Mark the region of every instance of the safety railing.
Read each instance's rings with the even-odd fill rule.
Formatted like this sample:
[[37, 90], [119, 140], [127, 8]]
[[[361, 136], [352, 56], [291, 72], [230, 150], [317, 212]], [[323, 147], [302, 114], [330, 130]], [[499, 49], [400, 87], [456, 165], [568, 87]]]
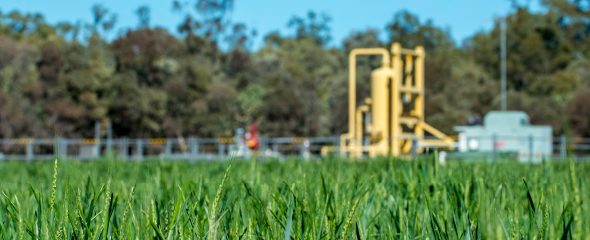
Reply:
[[[258, 149], [250, 149], [244, 146], [234, 138], [199, 138], [195, 137], [181, 138], [169, 138], [135, 139], [125, 137], [114, 139], [100, 139], [34, 138], [0, 139], [0, 160], [51, 160], [57, 156], [61, 159], [96, 159], [108, 156], [129, 160], [165, 159], [208, 160], [223, 160], [233, 155], [238, 157], [281, 158], [297, 157], [307, 159], [316, 159], [329, 154], [347, 156], [340, 151], [340, 136], [328, 137], [267, 137], [261, 136]], [[530, 158], [565, 159], [570, 151], [575, 160], [590, 160], [590, 138], [573, 138], [567, 139], [563, 136], [548, 138], [542, 138], [527, 136], [514, 137], [492, 136], [469, 137], [466, 141], [456, 140], [454, 149], [439, 149], [447, 151], [449, 159], [491, 158], [508, 157], [523, 159]], [[418, 139], [405, 137], [400, 139], [415, 141], [410, 156], [431, 152], [436, 147], [420, 145], [420, 141], [428, 138]], [[370, 144], [369, 138], [351, 140], [361, 142], [365, 145]], [[474, 142], [469, 139], [477, 139], [477, 147]]]

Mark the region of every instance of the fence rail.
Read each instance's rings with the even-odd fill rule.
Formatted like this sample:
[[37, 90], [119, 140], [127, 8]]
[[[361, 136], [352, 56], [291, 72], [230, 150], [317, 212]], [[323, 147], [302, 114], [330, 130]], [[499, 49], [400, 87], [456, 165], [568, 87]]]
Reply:
[[[37, 139], [33, 138], [5, 139], [0, 139], [0, 160], [52, 160], [56, 155], [60, 158], [93, 159], [103, 157], [111, 154], [118, 158], [130, 160], [159, 159], [175, 159], [204, 160], [225, 159], [234, 153], [241, 157], [271, 157], [282, 158], [296, 156], [312, 159], [320, 157], [325, 147], [330, 147], [338, 153], [340, 137], [280, 137], [272, 138], [263, 136], [260, 140], [260, 148], [255, 151], [240, 146], [238, 141], [234, 138], [198, 138], [194, 137], [182, 138], [168, 138], [132, 139], [124, 137], [116, 139], [104, 139], [92, 138], [88, 139], [46, 138]], [[550, 142], [548, 146], [552, 148], [548, 157], [555, 159], [565, 158], [567, 152], [571, 151], [576, 159], [590, 160], [590, 138], [575, 138], [567, 139], [563, 136], [548, 138], [533, 138], [529, 136], [515, 137], [509, 137], [495, 136], [493, 147], [491, 152], [474, 151], [463, 154], [449, 154], [450, 158], [480, 158], [502, 151], [502, 146], [497, 146], [496, 142], [504, 140], [509, 141], [530, 141], [527, 146], [532, 146], [539, 142]], [[419, 139], [410, 139], [415, 142], [417, 147], [422, 147], [419, 143]], [[481, 136], [482, 141], [491, 136]], [[368, 142], [367, 138], [356, 141]], [[455, 147], [459, 148], [459, 142], [456, 142]], [[529, 149], [531, 155], [534, 149]]]

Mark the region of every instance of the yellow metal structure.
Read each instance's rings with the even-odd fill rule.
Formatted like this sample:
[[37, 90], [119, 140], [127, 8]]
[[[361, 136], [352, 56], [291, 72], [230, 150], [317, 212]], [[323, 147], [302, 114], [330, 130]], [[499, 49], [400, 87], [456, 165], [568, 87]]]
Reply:
[[[393, 43], [390, 52], [381, 48], [365, 48], [352, 50], [349, 57], [349, 132], [341, 136], [340, 153], [355, 157], [359, 157], [366, 153], [370, 156], [385, 155], [399, 156], [399, 155], [411, 153], [413, 143], [420, 143], [416, 151], [421, 152], [423, 147], [434, 147], [453, 148], [453, 140], [449, 137], [424, 122], [424, 62], [425, 52], [422, 46], [414, 49], [402, 49], [399, 43]], [[356, 58], [360, 55], [382, 55], [382, 64], [380, 68], [374, 70], [371, 75], [371, 97], [367, 98], [364, 105], [356, 107]], [[425, 139], [425, 132], [430, 134], [429, 139]]]

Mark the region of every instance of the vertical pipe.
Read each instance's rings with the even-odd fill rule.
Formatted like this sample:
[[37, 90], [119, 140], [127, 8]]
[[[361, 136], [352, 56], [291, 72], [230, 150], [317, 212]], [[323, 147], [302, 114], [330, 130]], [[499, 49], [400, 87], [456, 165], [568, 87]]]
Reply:
[[[391, 136], [390, 111], [390, 100], [391, 93], [388, 91], [392, 84], [390, 80], [393, 73], [390, 68], [380, 68], [371, 73], [371, 121], [371, 135], [375, 138], [370, 147], [375, 150], [377, 154], [388, 154], [390, 149], [389, 140]], [[368, 105], [363, 105], [356, 108], [359, 113], [357, 120], [358, 131], [357, 137], [359, 142], [361, 142], [363, 136], [362, 131], [362, 110], [368, 110]], [[360, 157], [363, 151], [358, 151], [358, 156]], [[357, 149], [361, 150], [361, 144], [359, 144]]]
[[[417, 54], [415, 62], [415, 87], [421, 91], [417, 95], [414, 104], [415, 104], [414, 115], [418, 117], [418, 122], [424, 122], [425, 120], [424, 105], [425, 103], [424, 66], [425, 51], [423, 47], [419, 46], [415, 50]], [[414, 130], [416, 136], [420, 141], [424, 135], [424, 130], [421, 124], [417, 124]], [[417, 151], [421, 151], [418, 148]]]
[[399, 138], [401, 134], [401, 129], [399, 123], [399, 109], [398, 109], [400, 102], [400, 94], [399, 87], [401, 80], [403, 76], [402, 72], [401, 47], [400, 43], [394, 43], [391, 48], [393, 68], [392, 84], [391, 88], [393, 88], [391, 92], [393, 96], [391, 97], [392, 101], [390, 106], [391, 118], [390, 151], [391, 155], [396, 156], [400, 155], [400, 147]]
[[[357, 145], [355, 139], [357, 137], [355, 133], [355, 121], [356, 99], [356, 55], [352, 54], [354, 50], [350, 53], [349, 62], [349, 125], [348, 136], [351, 140], [349, 144], [354, 149]], [[350, 150], [349, 153], [353, 153]]]
[[349, 144], [355, 147], [356, 145], [354, 138], [356, 137], [355, 130], [355, 120], [356, 98], [356, 56], [352, 50], [349, 59], [349, 125], [348, 134], [349, 132], [348, 138], [350, 138], [353, 140]]
[[361, 157], [364, 151], [363, 146], [364, 146], [363, 141], [364, 136], [363, 135], [363, 113], [369, 111], [369, 106], [365, 105], [362, 105], [357, 108], [356, 113], [356, 120], [355, 118], [356, 124], [356, 135], [357, 139], [355, 139], [355, 141], [359, 141], [359, 143], [361, 143], [356, 145], [358, 149], [357, 152], [357, 157]]
[[[412, 55], [406, 55], [406, 60], [404, 64], [405, 66], [405, 77], [404, 84], [403, 82], [404, 87], [408, 87], [408, 88], [412, 87], [412, 82], [413, 78], [412, 73], [414, 67]], [[409, 92], [407, 92], [403, 95], [405, 95], [406, 99], [410, 99], [412, 94]]]
[[[349, 132], [345, 136], [354, 140], [350, 144], [353, 145], [353, 149], [356, 148], [356, 142], [354, 141], [358, 136], [355, 136], [355, 121], [356, 99], [356, 55], [382, 55], [382, 67], [386, 67], [389, 68], [390, 66], [389, 58], [390, 56], [386, 49], [376, 48], [370, 48], [368, 49], [354, 49], [350, 52], [349, 57]], [[341, 139], [341, 145], [344, 146], [344, 141], [347, 139]]]

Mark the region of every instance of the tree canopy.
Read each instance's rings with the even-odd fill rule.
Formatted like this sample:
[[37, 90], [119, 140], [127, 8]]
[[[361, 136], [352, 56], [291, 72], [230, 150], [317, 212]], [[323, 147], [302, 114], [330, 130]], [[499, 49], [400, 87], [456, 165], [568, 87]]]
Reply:
[[[117, 34], [115, 41], [107, 41], [116, 28], [117, 16], [101, 5], [95, 5], [91, 10], [93, 22], [48, 24], [40, 14], [16, 12], [0, 13], [0, 138], [30, 137], [52, 137], [57, 130], [64, 137], [92, 137], [96, 121], [112, 124], [115, 136], [143, 137], [174, 137], [180, 135], [194, 135], [200, 137], [227, 137], [233, 135], [233, 129], [253, 123], [259, 123], [261, 133], [270, 136], [329, 136], [347, 132], [348, 54], [355, 47], [388, 47], [394, 42], [400, 42], [406, 49], [424, 45], [427, 55], [425, 64], [426, 88], [426, 121], [448, 134], [453, 134], [451, 127], [464, 124], [467, 118], [500, 108], [500, 18], [491, 31], [477, 33], [458, 45], [451, 37], [449, 31], [406, 11], [392, 13], [391, 21], [383, 25], [388, 40], [379, 40], [379, 29], [368, 29], [351, 33], [338, 47], [331, 47], [330, 16], [312, 11], [305, 16], [293, 16], [287, 24], [292, 32], [286, 36], [273, 31], [264, 36], [264, 46], [256, 50], [250, 48], [255, 31], [244, 24], [231, 22], [227, 14], [233, 7], [233, 0], [196, 0], [187, 2], [173, 1], [174, 10], [186, 16], [178, 26], [178, 35], [150, 25], [150, 8], [140, 5], [136, 12], [138, 19], [137, 27]], [[540, 13], [532, 12], [525, 6], [515, 5], [511, 15], [507, 15], [507, 51], [508, 109], [527, 111], [533, 124], [547, 124], [552, 126], [555, 134], [562, 134], [565, 122], [576, 136], [590, 137], [590, 22], [590, 9], [582, 1], [566, 0], [543, 0], [546, 11]], [[358, 82], [369, 83], [371, 71], [379, 66], [380, 60], [377, 56], [358, 58]], [[370, 93], [367, 84], [358, 84], [359, 102]]]

